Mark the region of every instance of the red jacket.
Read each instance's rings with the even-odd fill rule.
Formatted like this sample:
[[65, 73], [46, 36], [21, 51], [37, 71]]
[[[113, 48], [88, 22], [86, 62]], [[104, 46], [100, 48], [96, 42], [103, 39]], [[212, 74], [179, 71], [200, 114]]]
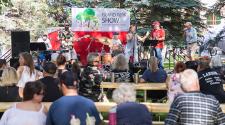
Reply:
[[[158, 29], [153, 29], [150, 34], [150, 36], [153, 40], [157, 38], [155, 37], [161, 38], [165, 37], [165, 30], [161, 28], [162, 29], [156, 30]], [[159, 40], [158, 43], [155, 48], [163, 48], [164, 46], [164, 40]]]

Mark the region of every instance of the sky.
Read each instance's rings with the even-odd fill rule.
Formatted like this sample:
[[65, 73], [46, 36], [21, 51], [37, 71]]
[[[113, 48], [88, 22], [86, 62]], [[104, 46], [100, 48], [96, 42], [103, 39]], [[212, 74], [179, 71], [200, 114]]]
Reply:
[[206, 4], [207, 7], [209, 7], [216, 3], [217, 0], [201, 0], [202, 2]]

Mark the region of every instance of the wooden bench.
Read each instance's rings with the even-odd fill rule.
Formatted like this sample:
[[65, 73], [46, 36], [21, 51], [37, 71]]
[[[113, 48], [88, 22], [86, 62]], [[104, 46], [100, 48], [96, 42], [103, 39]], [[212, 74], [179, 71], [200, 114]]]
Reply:
[[[170, 105], [167, 103], [140, 103], [145, 105], [146, 105], [146, 106], [150, 112], [157, 113], [168, 113], [169, 111]], [[112, 107], [116, 106], [116, 103], [111, 102], [109, 103], [99, 102], [95, 102], [95, 104], [97, 108], [100, 112], [108, 112]]]
[[[165, 103], [141, 103], [145, 105], [146, 105], [146, 106], [150, 112], [155, 113], [167, 113], [169, 112], [169, 108], [170, 108], [169, 104]], [[99, 112], [107, 112], [114, 106], [116, 106], [116, 103], [110, 102], [111, 103], [99, 102], [95, 102], [95, 104]], [[3, 112], [9, 108], [15, 103], [11, 102], [0, 102], [0, 112]], [[165, 123], [162, 121], [153, 121], [153, 125], [162, 125]], [[46, 102], [48, 103], [43, 103], [47, 108], [48, 110], [51, 104], [51, 102]], [[222, 104], [220, 105], [224, 113], [225, 111], [225, 104]]]
[[[137, 83], [139, 84], [132, 83], [128, 83], [130, 84], [134, 84], [134, 85], [137, 91], [138, 90], [143, 90], [144, 92], [144, 102], [148, 101], [147, 100], [147, 90], [167, 90], [167, 87], [165, 83]], [[121, 83], [116, 83], [106, 82], [102, 82], [100, 87], [101, 87], [102, 94], [104, 91], [104, 89], [114, 89], [118, 88]], [[223, 84], [223, 87], [225, 91], [225, 84]]]
[[[167, 90], [166, 84], [164, 83], [137, 83], [139, 84], [132, 83], [128, 83], [130, 84], [134, 84], [134, 85], [136, 89], [136, 90], [140, 90], [144, 91], [144, 102], [148, 101], [147, 100], [147, 90]], [[116, 83], [106, 82], [102, 82], [100, 87], [101, 87], [102, 94], [104, 91], [104, 89], [114, 89], [118, 88], [121, 83]]]
[[[128, 83], [130, 84], [134, 84], [136, 89], [139, 90], [167, 90], [166, 84], [164, 83], [137, 83], [139, 84], [132, 83]], [[113, 89], [118, 88], [121, 83], [116, 83], [106, 82], [102, 82], [100, 87], [102, 88], [100, 89], [111, 89], [109, 88]], [[223, 87], [225, 91], [225, 84], [223, 84]]]
[[[145, 105], [146, 105], [146, 106], [149, 110], [150, 112], [155, 113], [168, 113], [169, 111], [170, 105], [167, 103], [140, 103]], [[116, 103], [112, 102], [107, 103], [105, 102], [95, 102], [95, 104], [99, 112], [108, 112], [112, 107], [116, 106]], [[15, 102], [0, 102], [0, 112], [4, 112], [4, 111], [12, 106]], [[48, 110], [51, 104], [51, 102], [45, 102], [43, 103], [47, 108]], [[222, 104], [220, 105], [224, 113], [225, 111], [225, 104]]]
[[[145, 104], [148, 108], [150, 112], [167, 113], [169, 110], [169, 104], [163, 103], [143, 103], [141, 104]], [[116, 103], [112, 102], [107, 103], [103, 102], [95, 102], [95, 104], [99, 112], [108, 112], [112, 107], [116, 106]], [[0, 102], [0, 112], [4, 112], [5, 110], [9, 108], [14, 104], [17, 102]], [[51, 102], [45, 102], [43, 103], [47, 108], [48, 110], [51, 104]]]

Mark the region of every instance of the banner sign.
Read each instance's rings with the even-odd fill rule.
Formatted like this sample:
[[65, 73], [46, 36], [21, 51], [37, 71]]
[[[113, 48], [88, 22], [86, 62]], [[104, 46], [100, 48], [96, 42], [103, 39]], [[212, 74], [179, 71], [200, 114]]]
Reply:
[[104, 32], [121, 31], [129, 31], [130, 21], [130, 14], [127, 10], [123, 9], [111, 8], [72, 8], [72, 30], [75, 31], [100, 31]]

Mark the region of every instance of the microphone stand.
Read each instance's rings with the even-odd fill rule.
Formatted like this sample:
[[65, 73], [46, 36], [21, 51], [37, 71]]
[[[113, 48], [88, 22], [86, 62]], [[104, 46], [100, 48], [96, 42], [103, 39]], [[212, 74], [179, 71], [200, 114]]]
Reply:
[[103, 44], [101, 48], [101, 54], [102, 56], [105, 52], [105, 48], [104, 50], [105, 45]]
[[88, 53], [90, 52], [90, 48], [92, 43], [93, 43], [94, 39], [93, 37], [88, 45], [87, 49], [85, 50], [89, 52]]
[[[133, 33], [134, 37], [133, 35], [134, 39], [133, 48], [133, 64], [137, 63], [135, 61], [135, 51], [137, 43], [136, 33], [137, 31], [137, 20], [136, 15], [137, 9], [136, 11], [135, 7], [131, 8], [133, 9], [133, 13], [135, 22], [135, 33]], [[138, 56], [139, 58], [139, 55]]]

